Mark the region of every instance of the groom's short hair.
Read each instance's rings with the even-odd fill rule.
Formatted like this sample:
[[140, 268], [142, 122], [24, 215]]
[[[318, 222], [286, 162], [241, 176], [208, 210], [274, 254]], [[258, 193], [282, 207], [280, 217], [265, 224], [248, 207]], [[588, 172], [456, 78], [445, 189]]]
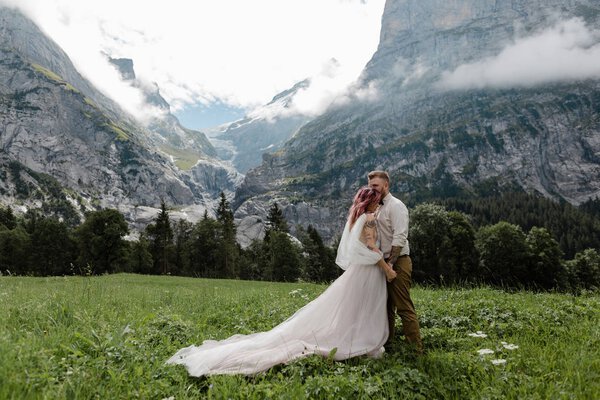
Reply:
[[370, 180], [374, 178], [379, 178], [383, 179], [389, 183], [390, 181], [389, 175], [386, 171], [377, 170], [369, 172], [368, 177], [369, 181]]

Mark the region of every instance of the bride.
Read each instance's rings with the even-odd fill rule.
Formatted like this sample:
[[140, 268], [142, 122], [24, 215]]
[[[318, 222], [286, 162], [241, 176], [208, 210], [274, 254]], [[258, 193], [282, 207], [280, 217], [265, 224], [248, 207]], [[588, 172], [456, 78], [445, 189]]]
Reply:
[[381, 356], [388, 333], [386, 277], [390, 281], [397, 275], [384, 260], [377, 244], [376, 214], [382, 194], [371, 188], [361, 188], [354, 197], [338, 249], [336, 263], [346, 271], [317, 298], [270, 331], [246, 335], [236, 335], [221, 341], [207, 340], [200, 346], [191, 346], [181, 349], [166, 362], [184, 365], [191, 376], [222, 374], [252, 374], [266, 370], [277, 364], [284, 363], [313, 354], [328, 356], [332, 353], [335, 361], [366, 354], [373, 357]]

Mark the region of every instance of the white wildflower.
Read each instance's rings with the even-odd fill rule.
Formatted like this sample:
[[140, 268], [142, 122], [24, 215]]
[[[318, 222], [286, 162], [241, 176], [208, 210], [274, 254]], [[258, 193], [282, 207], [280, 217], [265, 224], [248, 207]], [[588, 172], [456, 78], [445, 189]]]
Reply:
[[495, 359], [491, 360], [491, 362], [493, 365], [501, 365], [506, 364], [506, 360], [504, 359]]
[[519, 348], [519, 346], [514, 344], [503, 343], [503, 347], [508, 350], [514, 350]]
[[134, 331], [135, 330], [131, 329], [129, 324], [127, 324], [123, 330], [122, 333], [122, 335], [129, 334], [129, 333], [133, 333]]
[[477, 331], [476, 333], [470, 333], [467, 335], [471, 337], [486, 338], [487, 336], [487, 334], [486, 334], [481, 331]]
[[482, 349], [478, 350], [478, 352], [479, 355], [483, 355], [494, 354], [494, 351], [490, 349]]

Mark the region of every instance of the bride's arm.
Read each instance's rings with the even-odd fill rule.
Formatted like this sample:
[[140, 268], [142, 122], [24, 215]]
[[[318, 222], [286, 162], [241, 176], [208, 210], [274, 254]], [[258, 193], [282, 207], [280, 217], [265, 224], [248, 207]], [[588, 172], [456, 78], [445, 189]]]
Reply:
[[364, 242], [369, 249], [378, 253], [382, 256], [377, 262], [376, 265], [384, 272], [388, 281], [392, 281], [396, 277], [397, 273], [393, 269], [390, 264], [386, 263], [381, 252], [377, 247], [375, 242], [376, 232], [376, 228], [375, 219], [373, 215], [368, 215], [367, 220], [363, 227], [363, 234], [360, 241], [364, 238]]

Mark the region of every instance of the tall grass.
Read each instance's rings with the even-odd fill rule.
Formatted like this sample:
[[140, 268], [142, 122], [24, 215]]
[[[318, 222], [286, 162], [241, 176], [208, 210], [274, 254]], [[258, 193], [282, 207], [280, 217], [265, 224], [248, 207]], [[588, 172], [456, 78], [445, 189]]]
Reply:
[[[589, 293], [577, 297], [561, 294], [509, 293], [485, 288], [467, 289], [440, 289], [414, 288], [413, 298], [421, 320], [426, 354], [417, 358], [400, 340], [379, 360], [360, 357], [340, 363], [314, 356], [252, 376], [220, 376], [190, 379], [182, 367], [164, 365], [164, 361], [181, 347], [208, 339], [222, 339], [236, 333], [250, 333], [270, 329], [324, 290], [323, 285], [143, 276], [118, 274], [109, 276], [48, 278], [0, 277], [0, 398], [84, 399], [153, 398], [315, 398], [502, 399], [507, 398], [594, 399], [600, 396], [600, 295]], [[479, 355], [481, 349], [492, 350], [493, 354]]]

